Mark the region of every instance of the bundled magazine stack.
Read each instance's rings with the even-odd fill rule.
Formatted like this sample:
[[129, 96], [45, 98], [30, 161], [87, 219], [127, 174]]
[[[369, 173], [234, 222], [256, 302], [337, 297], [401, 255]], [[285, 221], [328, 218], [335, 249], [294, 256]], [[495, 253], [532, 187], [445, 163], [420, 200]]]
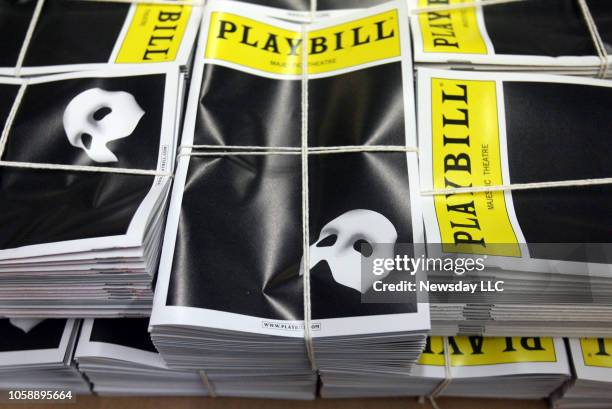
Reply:
[[612, 30], [609, 23], [612, 13], [607, 0], [534, 0], [513, 1], [501, 4], [483, 2], [476, 6], [470, 6], [471, 0], [409, 0], [411, 14], [410, 19], [413, 37], [415, 63], [419, 65], [441, 68], [478, 70], [483, 71], [514, 71], [539, 72], [606, 77], [611, 77], [609, 60], [607, 56], [611, 51]]
[[170, 395], [207, 396], [208, 392], [198, 373], [191, 371], [173, 371], [168, 369], [151, 342], [147, 329], [148, 318], [124, 318], [122, 319], [88, 319], [84, 321], [75, 354], [79, 370], [84, 373], [93, 385], [93, 391], [100, 395]]
[[566, 352], [562, 338], [516, 337], [448, 337], [450, 363], [450, 382], [438, 395], [443, 396], [476, 397], [516, 399], [538, 399], [547, 398], [570, 378], [571, 374]]
[[[612, 252], [609, 242], [612, 222], [609, 206], [612, 190], [606, 182], [612, 171], [608, 155], [610, 145], [607, 130], [612, 124], [607, 108], [612, 102], [612, 83], [604, 80], [518, 73], [493, 73], [434, 70], [422, 68], [417, 71], [419, 115], [420, 170], [425, 224], [430, 258], [465, 258], [482, 267], [466, 271], [427, 271], [431, 282], [476, 283], [479, 290], [472, 294], [431, 293], [433, 332], [439, 334], [572, 336], [609, 334], [611, 330]], [[500, 282], [503, 292], [487, 291], [496, 284]]]
[[[63, 392], [61, 399], [56, 395], [57, 400], [73, 399], [78, 394], [86, 394], [90, 393], [89, 385], [78, 370], [73, 360], [74, 350], [79, 329], [79, 321], [63, 319], [0, 319], [0, 326], [0, 390], [41, 390], [51, 394], [41, 399], [53, 399], [53, 392]], [[25, 398], [20, 396], [15, 398]]]
[[[0, 4], [3, 21], [0, 28], [3, 53], [0, 59], [0, 75], [20, 77], [0, 79], [0, 120], [3, 130], [0, 149], [0, 316], [65, 317], [149, 315], [153, 296], [152, 284], [157, 270], [166, 207], [176, 152], [176, 137], [181, 127], [185, 82], [201, 17], [201, 8], [183, 4], [162, 3], [148, 4], [62, 0], [27, 0]], [[73, 72], [50, 76], [46, 73]]]
[[[363, 253], [369, 258], [395, 255], [395, 243], [422, 243], [423, 236], [418, 195], [417, 158], [408, 148], [416, 145], [409, 35], [405, 8], [401, 1], [320, 21], [307, 27], [268, 16], [268, 10], [229, 2], [210, 2], [205, 10], [182, 141], [165, 238], [151, 322], [151, 338], [170, 368], [204, 370], [218, 395], [314, 398], [316, 378], [312, 369], [318, 369], [322, 377], [382, 376], [409, 373], [424, 345], [429, 323], [428, 307], [415, 299], [400, 303], [361, 303], [366, 287], [360, 285], [360, 261]], [[301, 258], [305, 248], [309, 250], [308, 264]], [[381, 153], [376, 147], [392, 147]]]
[[184, 72], [188, 71], [194, 42], [201, 17], [201, 8], [184, 4], [172, 4], [172, 1], [147, 3], [114, 1], [55, 0], [24, 0], [20, 1], [3, 1], [0, 5], [0, 12], [3, 17], [3, 23], [0, 27], [0, 41], [3, 51], [0, 61], [0, 74], [25, 76], [82, 70], [102, 69], [115, 65], [165, 63], [178, 64]]
[[[611, 78], [612, 9], [606, 0], [528, 0], [473, 6], [466, 0], [247, 0], [210, 0], [204, 5], [76, 0], [26, 0], [0, 2], [0, 182], [0, 317], [0, 351], [0, 389], [23, 388], [90, 392], [106, 395], [175, 395], [310, 399], [393, 396], [445, 396], [538, 399], [549, 397], [558, 409], [610, 407], [610, 338], [570, 338], [570, 363], [562, 337], [612, 336], [612, 232], [610, 139], [612, 92]], [[376, 262], [428, 255], [428, 259], [474, 261], [475, 270], [424, 269], [406, 274]], [[412, 285], [425, 279], [433, 284], [474, 284], [477, 291], [380, 293], [376, 288]]]
[[153, 296], [152, 283], [157, 267], [176, 148], [176, 137], [180, 126], [184, 76], [176, 66], [119, 68], [23, 79], [0, 78], [0, 118], [4, 131], [0, 145], [0, 316], [69, 317], [135, 315], [149, 314]]
[[321, 396], [331, 398], [348, 397], [405, 396], [443, 396], [534, 399], [546, 398], [561, 387], [570, 377], [570, 370], [563, 341], [559, 338], [519, 337], [502, 337], [458, 336], [445, 338], [433, 336], [428, 338], [426, 346], [417, 364], [410, 375], [406, 377], [388, 377], [379, 383], [364, 377], [358, 382], [346, 383], [341, 380], [331, 378], [322, 382]]
[[612, 407], [612, 390], [611, 386], [612, 374], [612, 360], [611, 356], [612, 342], [611, 338], [573, 338], [568, 340], [569, 349], [574, 373], [574, 379], [552, 397], [553, 407], [561, 409], [569, 409], [608, 408]]
[[425, 347], [409, 375], [364, 376], [359, 374], [352, 376], [343, 375], [339, 376], [329, 375], [325, 377], [321, 384], [320, 393], [322, 398], [365, 398], [378, 397], [431, 396], [446, 380], [444, 345], [442, 337], [430, 336], [427, 340]]

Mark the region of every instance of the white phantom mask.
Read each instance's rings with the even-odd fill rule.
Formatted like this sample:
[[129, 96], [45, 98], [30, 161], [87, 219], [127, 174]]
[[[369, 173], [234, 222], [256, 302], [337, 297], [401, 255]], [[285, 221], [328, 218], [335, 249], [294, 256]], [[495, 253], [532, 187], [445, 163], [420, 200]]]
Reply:
[[[361, 276], [362, 257], [372, 265], [375, 258], [394, 258], [393, 244], [397, 242], [397, 231], [391, 222], [383, 215], [374, 211], [363, 209], [355, 209], [347, 212], [334, 219], [323, 227], [316, 243], [310, 246], [310, 267], [312, 268], [321, 261], [326, 261], [330, 268], [334, 280], [338, 283], [364, 293], [373, 285], [374, 281], [384, 278], [389, 272], [378, 276], [368, 275], [369, 282], [362, 283]], [[362, 245], [369, 250], [362, 253]], [[304, 272], [301, 266], [300, 275]]]
[[122, 91], [106, 91], [99, 88], [92, 88], [79, 94], [72, 99], [64, 111], [63, 124], [68, 139], [71, 145], [83, 149], [90, 159], [96, 162], [117, 162], [118, 160], [115, 154], [106, 146], [108, 142], [126, 137], [132, 134], [145, 112], [138, 104], [133, 95]]
[[10, 318], [9, 321], [12, 325], [20, 329], [25, 333], [27, 333], [41, 322], [45, 320], [43, 319], [21, 318]]

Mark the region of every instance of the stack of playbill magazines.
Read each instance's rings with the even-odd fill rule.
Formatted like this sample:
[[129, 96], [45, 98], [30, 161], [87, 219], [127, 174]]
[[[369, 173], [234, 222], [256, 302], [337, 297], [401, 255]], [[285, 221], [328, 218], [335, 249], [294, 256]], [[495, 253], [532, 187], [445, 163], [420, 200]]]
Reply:
[[84, 373], [92, 383], [94, 392], [103, 395], [208, 395], [208, 392], [198, 373], [194, 371], [177, 371], [169, 370], [152, 344], [147, 330], [148, 318], [124, 318], [122, 319], [88, 319], [84, 321], [74, 358], [78, 363], [79, 370]]
[[502, 338], [474, 336], [468, 337], [461, 336], [444, 338], [435, 336], [429, 338], [425, 348], [417, 364], [409, 376], [399, 377], [371, 378], [354, 376], [351, 382], [330, 377], [322, 380], [321, 395], [328, 398], [347, 397], [403, 396], [448, 396], [535, 399], [546, 398], [559, 389], [570, 378], [570, 369], [563, 340], [559, 338], [519, 337], [506, 337]]
[[19, 1], [3, 1], [0, 5], [0, 13], [3, 17], [3, 23], [0, 27], [0, 42], [3, 52], [0, 58], [0, 75], [26, 76], [83, 70], [104, 69], [112, 66], [129, 64], [148, 65], [162, 63], [174, 63], [184, 71], [188, 71], [194, 42], [201, 17], [201, 8], [183, 4], [172, 4], [172, 1], [147, 3], [118, 1], [46, 0], [23, 0]]
[[[416, 144], [408, 19], [402, 1], [316, 22], [304, 32], [302, 26], [267, 16], [267, 10], [253, 6], [244, 11], [238, 3], [210, 2], [205, 9], [181, 146], [185, 147], [178, 162], [151, 323], [152, 340], [171, 369], [203, 369], [215, 387], [234, 378], [232, 394], [313, 398], [315, 381], [312, 369], [318, 369], [323, 379], [361, 374], [373, 377], [409, 373], [422, 350], [429, 325], [428, 307], [413, 298], [400, 303], [362, 303], [370, 285], [360, 286], [360, 258], [394, 257], [396, 243], [423, 243], [423, 234], [418, 195], [417, 156], [413, 151]], [[359, 54], [349, 51], [355, 39], [347, 33], [341, 49], [313, 45], [308, 55], [296, 47], [303, 38], [332, 38], [334, 32], [350, 32], [363, 30], [359, 42], [371, 38]], [[253, 27], [248, 42], [259, 41], [259, 48], [243, 43], [244, 27]], [[309, 250], [309, 263], [303, 261], [304, 243]], [[274, 35], [265, 47], [266, 32]], [[375, 150], [381, 146], [391, 147], [385, 151]], [[361, 89], [358, 99], [353, 90]]]
[[380, 397], [423, 396], [430, 396], [445, 379], [445, 372], [442, 337], [428, 337], [425, 348], [419, 359], [410, 374], [396, 375], [390, 374], [373, 377], [359, 374], [352, 375], [342, 374], [341, 376], [329, 375], [322, 380], [320, 393], [323, 398], [357, 398]]
[[515, 399], [539, 399], [546, 398], [559, 388], [569, 379], [571, 374], [565, 347], [561, 338], [517, 337], [448, 337], [448, 346], [451, 365], [449, 375], [450, 381], [446, 387], [438, 393], [442, 396], [481, 397]]
[[[445, 396], [539, 399], [549, 397], [559, 409], [609, 408], [612, 346], [612, 338], [612, 162], [610, 158], [612, 90], [612, 44], [612, 8], [606, 0], [484, 0], [470, 7], [469, 0], [209, 0], [195, 4], [165, 1], [0, 0], [0, 261], [0, 318], [0, 345], [0, 389], [27, 388], [116, 395], [177, 395], [304, 399], [397, 396]], [[451, 270], [427, 264], [408, 272], [382, 262], [404, 258], [451, 261]], [[456, 291], [393, 290], [421, 282], [458, 286]]]
[[[609, 144], [608, 130], [612, 124], [607, 108], [612, 102], [612, 85], [609, 81], [574, 77], [513, 73], [480, 73], [423, 69], [417, 69], [419, 121], [420, 170], [425, 227], [430, 258], [470, 258], [476, 268], [451, 271], [428, 271], [429, 279], [438, 282], [473, 282], [480, 285], [474, 294], [430, 293], [434, 333], [447, 334], [526, 335], [556, 336], [603, 335], [611, 332], [612, 250], [610, 243], [610, 185], [602, 183], [612, 174], [612, 163], [608, 160]], [[474, 192], [472, 188], [500, 187], [490, 192]], [[497, 284], [504, 292], [492, 291]]]
[[611, 381], [612, 377], [612, 338], [573, 338], [568, 340], [571, 359], [573, 364], [574, 378], [561, 390], [552, 397], [555, 408], [564, 409], [570, 409], [607, 408], [611, 407], [612, 397]]
[[414, 59], [418, 65], [444, 68], [486, 71], [512, 71], [541, 72], [590, 76], [608, 77], [612, 75], [607, 54], [611, 52], [612, 29], [609, 23], [612, 13], [607, 0], [531, 0], [503, 2], [504, 3], [483, 1], [477, 6], [470, 6], [471, 0], [408, 0], [411, 13], [410, 19], [414, 49]]
[[175, 142], [180, 122], [184, 79], [177, 66], [145, 66], [44, 76], [28, 79], [0, 79], [0, 123], [4, 124], [0, 152], [0, 316], [82, 317], [89, 316], [145, 315], [149, 313], [153, 296], [152, 283], [157, 268], [176, 148]]
[[[0, 319], [0, 388], [0, 389], [17, 391], [28, 390], [34, 390], [45, 391], [45, 395], [38, 398], [45, 400], [53, 399], [62, 400], [75, 398], [77, 394], [89, 394], [89, 384], [78, 370], [73, 360], [73, 356], [79, 329], [79, 321], [68, 319], [42, 319], [26, 318], [24, 319]], [[8, 398], [13, 399], [27, 399], [27, 396], [16, 395]], [[63, 392], [63, 395], [53, 395], [53, 392]]]

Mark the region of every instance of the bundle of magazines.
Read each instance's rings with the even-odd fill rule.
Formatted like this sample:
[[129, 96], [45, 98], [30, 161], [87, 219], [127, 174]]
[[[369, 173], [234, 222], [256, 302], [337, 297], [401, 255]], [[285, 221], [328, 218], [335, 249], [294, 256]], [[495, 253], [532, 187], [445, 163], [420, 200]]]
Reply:
[[258, 397], [297, 399], [404, 396], [548, 399], [557, 408], [609, 407], [612, 343], [612, 165], [610, 161], [612, 10], [605, 0], [275, 0], [141, 1], [28, 0], [0, 2], [0, 272], [1, 359], [0, 388], [46, 388], [104, 395], [172, 395]]

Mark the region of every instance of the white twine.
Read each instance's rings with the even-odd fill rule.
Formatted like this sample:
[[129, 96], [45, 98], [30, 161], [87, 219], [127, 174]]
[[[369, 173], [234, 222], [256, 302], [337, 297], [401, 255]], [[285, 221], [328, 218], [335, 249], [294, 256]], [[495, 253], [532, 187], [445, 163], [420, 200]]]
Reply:
[[168, 172], [163, 172], [155, 170], [136, 169], [124, 168], [103, 167], [95, 166], [69, 165], [46, 163], [38, 163], [14, 161], [8, 161], [0, 160], [0, 167], [6, 167], [26, 169], [51, 170], [73, 171], [80, 172], [102, 173], [115, 174], [139, 175], [173, 177], [172, 173]]
[[[177, 157], [186, 156], [247, 156], [252, 155], [256, 156], [261, 155], [302, 155], [302, 148], [298, 147], [273, 147], [230, 145], [226, 146], [216, 145], [181, 145], [178, 150], [191, 149], [209, 149], [212, 151], [206, 152], [180, 152]], [[418, 148], [415, 147], [395, 145], [348, 145], [346, 146], [312, 147], [306, 147], [307, 155], [321, 155], [330, 154], [353, 153], [386, 152], [396, 153], [418, 152]]]
[[[420, 192], [423, 196], [429, 196], [474, 193], [551, 188], [588, 186], [612, 184], [612, 178], [596, 178], [594, 179], [586, 179], [508, 184], [484, 186], [476, 186], [455, 188], [424, 190]], [[256, 156], [279, 155], [302, 155], [302, 148], [294, 147], [234, 146], [210, 145], [181, 145], [178, 150], [191, 149], [211, 149], [207, 152], [182, 152], [177, 156], [201, 156], [205, 157], [224, 156]], [[312, 147], [305, 146], [308, 155], [317, 155], [351, 153], [372, 153], [381, 152], [396, 153], [419, 152], [419, 148], [408, 146], [382, 145], [365, 145], [361, 146], [349, 145], [347, 146]]]
[[608, 178], [586, 179], [569, 180], [545, 182], [520, 183], [514, 184], [508, 184], [485, 186], [466, 187], [442, 189], [426, 190], [422, 190], [421, 194], [425, 196], [445, 195], [471, 193], [477, 193], [503, 191], [554, 188], [567, 187], [590, 186], [612, 184], [612, 177]]
[[428, 398], [431, 404], [434, 409], [440, 409], [435, 399], [448, 387], [452, 380], [451, 365], [451, 360], [449, 350], [449, 342], [447, 337], [443, 337], [443, 346], [445, 365], [445, 378], [434, 389], [430, 394]]
[[346, 146], [313, 147], [308, 148], [311, 155], [345, 153], [361, 153], [378, 152], [401, 153], [414, 152], [418, 153], [419, 151], [418, 147], [407, 146], [383, 145], [365, 145], [361, 146], [355, 145], [348, 145]]
[[292, 151], [276, 150], [256, 151], [244, 150], [246, 151], [218, 152], [182, 152], [177, 155], [178, 158], [185, 156], [194, 157], [209, 157], [217, 156], [215, 157], [228, 156], [257, 156], [280, 155], [301, 155], [301, 153]]
[[214, 149], [223, 150], [249, 150], [258, 151], [256, 150], [269, 151], [275, 150], [282, 151], [300, 151], [300, 148], [296, 147], [270, 147], [262, 146], [240, 145], [211, 145], [207, 144], [185, 145], [183, 144], [178, 147], [179, 150], [186, 149], [207, 149], [216, 150]]
[[[304, 338], [306, 347], [306, 351], [313, 371], [319, 370], [316, 360], [312, 335], [312, 331], [310, 273], [310, 256], [309, 252], [310, 246], [309, 237], [309, 192], [308, 185], [309, 181], [308, 174], [308, 113], [308, 58], [307, 27], [304, 23], [301, 27], [302, 31], [301, 74], [301, 153], [302, 199], [302, 227], [303, 249], [303, 292], [304, 314]], [[316, 5], [311, 0], [311, 22], [316, 10]], [[313, 12], [313, 5], [315, 8]]]
[[34, 33], [35, 28], [40, 17], [41, 12], [44, 5], [44, 0], [37, 0], [33, 13], [31, 18], [16, 62], [14, 75], [19, 78], [21, 71], [26, 55], [28, 49]]
[[609, 62], [608, 59], [608, 55], [605, 48], [605, 45], [599, 33], [598, 28], [587, 4], [585, 0], [577, 0], [588, 28], [596, 50], [600, 59], [600, 66], [598, 72], [598, 78], [605, 78], [607, 74]]
[[211, 398], [216, 398], [217, 396], [215, 388], [212, 382], [209, 378], [207, 374], [204, 370], [199, 370], [201, 371], [198, 371], [200, 377], [202, 381], [208, 390], [209, 394]]
[[439, 405], [437, 403], [436, 399], [432, 396], [428, 396], [428, 400], [429, 400], [431, 405], [433, 409], [441, 409]]

